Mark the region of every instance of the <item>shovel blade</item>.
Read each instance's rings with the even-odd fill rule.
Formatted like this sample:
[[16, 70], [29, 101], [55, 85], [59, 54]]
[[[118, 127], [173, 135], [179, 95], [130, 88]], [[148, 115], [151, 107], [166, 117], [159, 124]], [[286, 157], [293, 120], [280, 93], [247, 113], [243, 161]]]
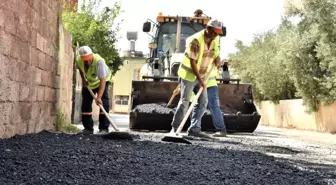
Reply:
[[188, 144], [192, 144], [191, 142], [184, 138], [180, 135], [178, 135], [174, 133], [168, 133], [170, 134], [166, 134], [161, 140], [167, 142], [182, 143]]

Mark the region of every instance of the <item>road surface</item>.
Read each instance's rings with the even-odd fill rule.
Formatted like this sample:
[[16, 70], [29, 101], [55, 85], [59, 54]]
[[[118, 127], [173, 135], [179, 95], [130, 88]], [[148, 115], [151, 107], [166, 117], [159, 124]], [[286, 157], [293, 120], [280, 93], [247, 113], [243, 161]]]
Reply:
[[[100, 137], [50, 132], [42, 132], [35, 134], [18, 135], [12, 138], [0, 140], [0, 181], [4, 184], [135, 184], [144, 184], [148, 185], [165, 184], [183, 185], [190, 184], [232, 184], [236, 185], [263, 184], [281, 185], [286, 184], [304, 185], [309, 184], [336, 185], [336, 140], [335, 135], [259, 126], [253, 134], [231, 134], [226, 138], [216, 140], [189, 138], [193, 145], [166, 142], [162, 141], [164, 134], [157, 132], [131, 132], [134, 137], [133, 141], [108, 140]], [[112, 118], [121, 129], [128, 129], [128, 115], [112, 115]]]
[[[277, 128], [259, 125], [255, 132], [251, 134], [249, 133], [245, 133], [229, 134], [228, 137], [222, 140], [250, 145], [264, 146], [264, 148], [269, 148], [266, 153], [268, 155], [285, 158], [299, 159], [312, 162], [313, 161], [319, 163], [335, 165], [336, 163], [336, 134], [322, 133], [310, 131], [306, 131], [291, 129]], [[111, 117], [115, 124], [122, 130], [128, 130], [129, 119], [129, 115], [123, 114], [111, 114]], [[163, 133], [155, 132], [142, 132], [143, 135], [150, 135], [155, 137], [159, 137], [163, 136]], [[98, 132], [98, 122], [95, 122], [95, 132]], [[80, 124], [79, 128], [83, 128]], [[281, 152], [276, 152], [277, 150]]]

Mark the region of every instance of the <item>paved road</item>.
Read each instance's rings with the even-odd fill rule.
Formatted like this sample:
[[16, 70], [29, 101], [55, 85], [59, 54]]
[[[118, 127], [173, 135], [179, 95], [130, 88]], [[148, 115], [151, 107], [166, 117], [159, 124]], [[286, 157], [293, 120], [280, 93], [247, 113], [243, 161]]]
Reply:
[[[228, 138], [222, 139], [226, 141], [243, 143], [249, 145], [258, 145], [267, 146], [278, 147], [278, 150], [287, 151], [293, 151], [291, 152], [275, 152], [274, 149], [270, 150], [266, 153], [269, 155], [285, 158], [295, 158], [308, 161], [313, 161], [318, 163], [329, 164], [336, 164], [336, 135], [331, 134], [314, 132], [310, 131], [306, 131], [291, 129], [276, 128], [272, 127], [263, 126], [259, 125], [255, 132], [251, 134], [250, 133], [244, 134], [230, 134]], [[115, 124], [122, 130], [128, 130], [129, 116], [124, 114], [111, 114], [111, 117]], [[141, 134], [148, 135], [152, 135], [156, 137], [160, 137], [163, 133], [155, 132], [157, 133], [139, 133]], [[98, 131], [98, 126], [96, 121], [95, 130]], [[83, 128], [80, 125], [79, 128]], [[297, 153], [295, 151], [301, 151]]]
[[112, 115], [111, 116], [111, 117], [115, 124], [122, 129], [127, 129], [129, 126], [129, 115], [121, 114], [114, 114]]
[[[76, 135], [58, 134], [47, 132], [14, 137], [10, 139], [0, 140], [0, 171], [5, 175], [0, 175], [0, 183], [5, 184], [95, 184], [103, 184], [107, 182], [111, 184], [189, 184], [247, 184], [270, 184], [279, 185], [287, 184], [304, 185], [309, 184], [336, 185], [336, 167], [335, 163], [336, 149], [333, 135], [265, 127], [260, 126], [254, 134], [231, 134], [226, 138], [220, 140], [210, 139], [188, 138], [192, 143], [192, 145], [170, 143], [162, 141], [163, 133], [143, 132], [132, 132], [135, 141], [108, 140], [97, 137]], [[121, 115], [116, 115], [112, 117], [120, 127], [127, 125], [127, 116]]]

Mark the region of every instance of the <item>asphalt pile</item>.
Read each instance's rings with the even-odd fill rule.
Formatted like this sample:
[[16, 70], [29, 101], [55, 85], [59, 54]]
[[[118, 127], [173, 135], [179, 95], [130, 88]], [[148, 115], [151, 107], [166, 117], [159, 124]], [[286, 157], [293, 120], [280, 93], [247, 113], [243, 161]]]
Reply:
[[[161, 114], [174, 114], [176, 110], [176, 106], [178, 105], [169, 105], [168, 107], [167, 103], [163, 103], [161, 102], [159, 103], [153, 103], [137, 105], [133, 110], [134, 111], [141, 113]], [[236, 114], [238, 111], [234, 109], [228, 107], [224, 107], [221, 111], [225, 114]], [[206, 115], [211, 115], [210, 111], [208, 109], [205, 114]]]
[[156, 138], [147, 139], [142, 137], [133, 141], [127, 141], [105, 140], [96, 136], [89, 136], [58, 134], [47, 132], [22, 136], [16, 136], [10, 139], [0, 140], [0, 180], [1, 184], [76, 184], [144, 184], [148, 185], [167, 184], [181, 185], [190, 184], [274, 184], [325, 184], [323, 172], [316, 172], [301, 170], [295, 167], [288, 162], [275, 160], [275, 158], [261, 153], [244, 150], [245, 146], [240, 149], [231, 149], [225, 143], [215, 144], [196, 142], [192, 145], [165, 143]]
[[235, 114], [239, 111], [233, 108], [231, 108], [227, 106], [221, 109], [222, 113], [227, 114]]
[[139, 105], [134, 108], [134, 111], [141, 113], [145, 113], [162, 114], [174, 114], [174, 113], [176, 110], [176, 106], [167, 106], [167, 103], [152, 103], [148, 104], [143, 104]]

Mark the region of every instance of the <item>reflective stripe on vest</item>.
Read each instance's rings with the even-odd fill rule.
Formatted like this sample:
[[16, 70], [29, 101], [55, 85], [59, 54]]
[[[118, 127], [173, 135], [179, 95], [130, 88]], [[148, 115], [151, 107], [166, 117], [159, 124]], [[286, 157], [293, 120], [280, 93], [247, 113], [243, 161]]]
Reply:
[[215, 80], [216, 78], [214, 75], [213, 77], [209, 77], [209, 82], [211, 80]]
[[[84, 67], [84, 63], [81, 59], [80, 56], [78, 56], [76, 62], [80, 69], [83, 73], [88, 82], [88, 85], [90, 89], [95, 89], [99, 87], [100, 81], [97, 75], [96, 74], [96, 66], [98, 62], [99, 61], [101, 60], [105, 62], [103, 58], [98, 54], [94, 54], [93, 62], [92, 63], [88, 69], [86, 73]], [[106, 82], [111, 80], [112, 76], [111, 70], [109, 74], [105, 79]]]
[[[197, 39], [200, 45], [199, 49], [200, 49], [198, 58], [197, 63], [197, 68], [200, 69], [201, 64], [202, 66], [203, 59], [204, 47], [205, 43], [204, 38], [204, 30], [203, 30], [199, 32], [189, 37], [188, 37], [187, 41], [188, 43], [184, 58], [179, 68], [178, 72], [178, 76], [183, 79], [188, 81], [193, 82], [196, 80], [196, 77], [191, 67], [190, 60], [187, 56], [190, 51], [190, 42], [191, 44], [192, 40]], [[211, 45], [215, 45], [212, 47], [212, 46], [209, 48], [213, 48], [214, 52], [213, 61], [218, 55], [219, 57], [219, 37], [217, 36], [211, 43]], [[208, 69], [209, 71], [209, 66]]]
[[185, 66], [182, 62], [180, 67], [187, 71], [191, 73], [194, 73], [192, 69], [193, 68], [190, 68], [186, 66]]

